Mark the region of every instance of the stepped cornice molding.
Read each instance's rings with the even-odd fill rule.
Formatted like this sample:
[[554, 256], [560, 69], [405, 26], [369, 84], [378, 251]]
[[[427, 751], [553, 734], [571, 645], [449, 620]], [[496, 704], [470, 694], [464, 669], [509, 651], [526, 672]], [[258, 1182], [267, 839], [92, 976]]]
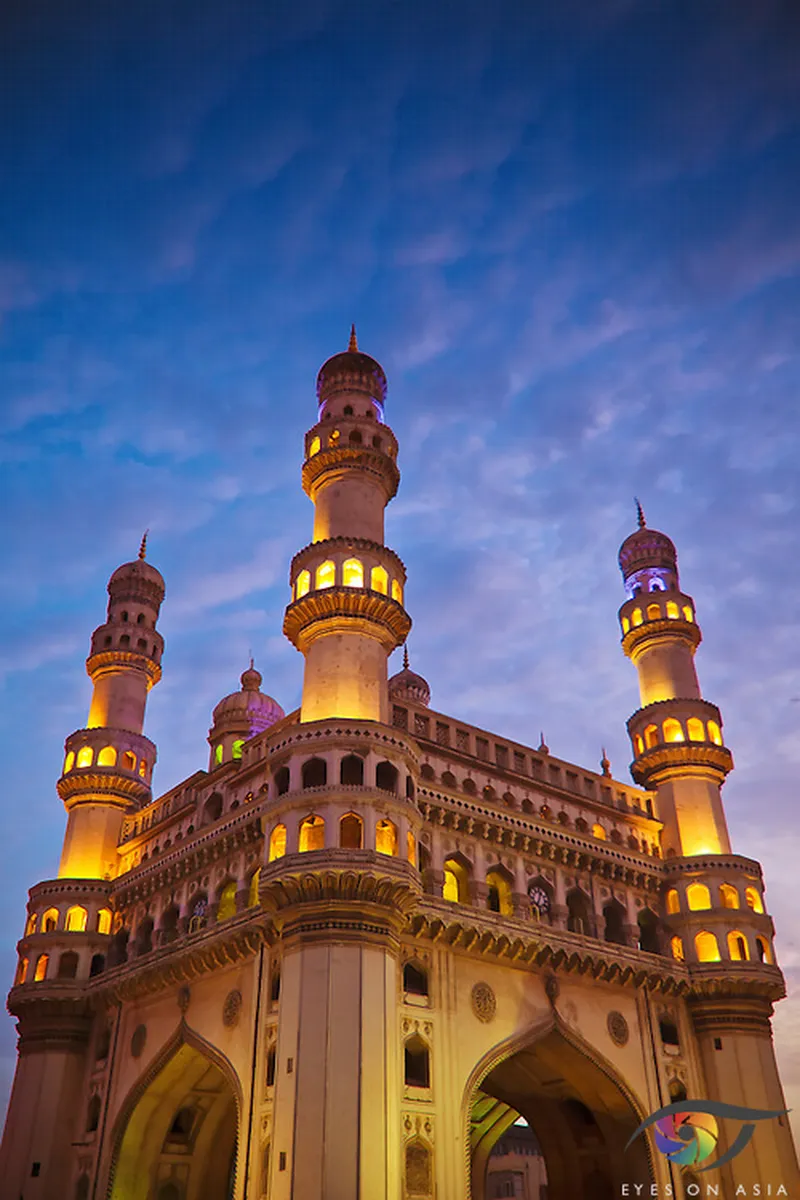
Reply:
[[318, 637], [333, 633], [359, 633], [378, 638], [390, 651], [404, 642], [411, 628], [411, 620], [401, 604], [385, 594], [366, 588], [337, 586], [310, 592], [290, 604], [285, 611], [283, 633], [301, 653]]
[[400, 473], [395, 461], [380, 450], [366, 445], [341, 444], [323, 447], [303, 464], [301, 477], [303, 489], [312, 500], [324, 478], [326, 483], [335, 481], [336, 477], [344, 478], [354, 470], [372, 477], [384, 491], [387, 503], [395, 496], [399, 485]]

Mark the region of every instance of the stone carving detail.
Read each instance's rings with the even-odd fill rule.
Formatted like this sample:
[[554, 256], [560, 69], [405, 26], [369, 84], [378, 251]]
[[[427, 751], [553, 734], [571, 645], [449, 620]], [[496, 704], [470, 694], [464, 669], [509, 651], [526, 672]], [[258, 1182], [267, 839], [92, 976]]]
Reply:
[[473, 1010], [478, 1019], [484, 1022], [490, 1022], [496, 1014], [496, 996], [490, 985], [484, 982], [480, 982], [473, 985], [471, 996]]
[[137, 1058], [141, 1056], [145, 1046], [147, 1034], [147, 1029], [144, 1024], [140, 1024], [135, 1030], [132, 1036], [130, 1050], [132, 1057]]
[[191, 995], [190, 989], [188, 985], [182, 985], [178, 991], [177, 1000], [180, 1011], [185, 1014], [189, 1006]]
[[547, 998], [551, 1005], [554, 1005], [560, 994], [560, 983], [554, 974], [548, 974], [545, 979], [545, 993]]
[[607, 1020], [607, 1026], [609, 1034], [613, 1042], [620, 1047], [627, 1045], [629, 1038], [629, 1029], [628, 1024], [624, 1016], [616, 1010], [612, 1010], [608, 1015]]
[[242, 997], [241, 993], [237, 988], [228, 993], [223, 1006], [223, 1015], [222, 1013], [223, 1024], [227, 1027], [234, 1027], [238, 1022], [242, 1005]]
[[405, 1155], [406, 1163], [406, 1193], [415, 1197], [427, 1197], [431, 1195], [432, 1180], [431, 1155], [428, 1148], [420, 1142], [411, 1142], [406, 1147]]

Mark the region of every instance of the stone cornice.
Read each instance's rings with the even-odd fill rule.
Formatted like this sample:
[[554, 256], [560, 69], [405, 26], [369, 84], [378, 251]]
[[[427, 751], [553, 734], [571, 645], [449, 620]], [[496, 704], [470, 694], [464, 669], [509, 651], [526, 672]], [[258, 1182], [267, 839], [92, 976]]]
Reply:
[[[634, 626], [621, 638], [621, 645], [624, 653], [635, 662], [635, 657], [645, 649], [649, 641], [659, 642], [680, 641], [687, 643], [695, 650], [702, 640], [702, 634], [699, 625], [695, 622], [689, 622], [682, 618], [676, 619], [661, 618], [642, 622], [639, 626]], [[641, 607], [646, 608], [646, 601]]]
[[400, 473], [395, 461], [381, 450], [370, 446], [345, 443], [321, 448], [318, 453], [305, 461], [302, 468], [302, 485], [305, 492], [312, 500], [324, 476], [345, 476], [354, 470], [371, 476], [381, 487], [385, 494], [387, 502], [393, 498], [399, 486]]
[[378, 722], [353, 720], [346, 718], [332, 718], [319, 721], [298, 723], [288, 728], [272, 730], [266, 735], [266, 750], [273, 761], [301, 748], [312, 754], [318, 749], [333, 747], [359, 749], [363, 752], [373, 749], [379, 752], [400, 751], [417, 769], [419, 761], [419, 751], [415, 740], [405, 732]]
[[362, 632], [379, 638], [390, 650], [403, 643], [411, 627], [411, 620], [402, 605], [388, 596], [370, 589], [335, 586], [310, 592], [286, 607], [283, 632], [296, 648], [302, 650], [317, 636], [321, 636], [328, 632]]
[[692, 774], [706, 777], [719, 785], [733, 768], [733, 758], [727, 747], [708, 743], [680, 742], [669, 744], [661, 744], [646, 750], [631, 763], [631, 774], [637, 783], [651, 787], [674, 778], [684, 778], [688, 769]]
[[161, 665], [157, 663], [148, 655], [128, 650], [117, 648], [91, 654], [86, 661], [86, 669], [89, 676], [94, 679], [95, 675], [118, 669], [122, 667], [142, 671], [147, 677], [148, 690], [158, 683], [162, 674]]

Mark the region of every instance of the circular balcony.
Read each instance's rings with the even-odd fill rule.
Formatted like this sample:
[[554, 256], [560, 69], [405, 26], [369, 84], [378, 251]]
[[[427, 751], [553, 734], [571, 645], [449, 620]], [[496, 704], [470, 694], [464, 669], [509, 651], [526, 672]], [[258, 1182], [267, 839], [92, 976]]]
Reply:
[[129, 731], [99, 727], [75, 731], [66, 740], [63, 773], [57, 783], [58, 794], [67, 805], [90, 794], [120, 798], [123, 803], [133, 801], [140, 805], [150, 797], [150, 783], [156, 758], [156, 746], [147, 738]]
[[721, 782], [733, 767], [732, 753], [723, 744], [720, 710], [713, 703], [693, 698], [676, 698], [655, 702], [639, 710], [628, 719], [627, 726], [634, 754], [631, 770], [635, 782], [641, 786], [652, 787], [689, 766]]
[[311, 591], [291, 603], [285, 611], [283, 632], [298, 650], [303, 651], [317, 637], [330, 632], [363, 632], [378, 639], [389, 652], [404, 642], [411, 627], [411, 621], [401, 602], [380, 591], [365, 587], [339, 586], [333, 585]]
[[701, 631], [696, 621], [693, 599], [684, 593], [657, 590], [640, 594], [627, 601], [619, 610], [619, 618], [622, 634], [622, 647], [625, 654], [634, 660], [639, 651], [652, 639], [677, 638], [696, 648], [702, 639]]

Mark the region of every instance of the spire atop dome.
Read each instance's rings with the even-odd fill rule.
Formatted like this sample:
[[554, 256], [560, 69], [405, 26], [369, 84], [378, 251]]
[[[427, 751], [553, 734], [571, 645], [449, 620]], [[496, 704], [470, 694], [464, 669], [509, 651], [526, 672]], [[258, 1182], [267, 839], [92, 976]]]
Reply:
[[549, 754], [549, 747], [546, 743], [545, 739], [544, 732], [540, 732], [540, 743], [538, 749], [540, 753]]
[[602, 755], [600, 763], [601, 769], [603, 776], [607, 778], [611, 776], [611, 764], [609, 759], [608, 759], [605, 747], [602, 747]]
[[646, 526], [646, 522], [644, 512], [641, 504], [638, 498], [634, 497], [637, 513], [638, 527], [643, 530]]
[[348, 347], [348, 352], [358, 352], [358, 345], [355, 324], [352, 323]]
[[428, 707], [430, 700], [430, 687], [424, 678], [410, 669], [407, 644], [404, 644], [402, 669], [391, 677], [388, 682], [389, 696], [393, 701], [412, 701]]
[[403, 670], [409, 670], [410, 666], [408, 649], [407, 644], [404, 644], [403, 663]]
[[249, 668], [244, 671], [240, 677], [240, 681], [243, 691], [259, 691], [262, 681], [262, 675], [254, 667], [254, 660], [251, 655], [249, 663]]
[[138, 559], [141, 561], [145, 561], [146, 557], [146, 546], [149, 529], [145, 529], [142, 537], [138, 554]]

